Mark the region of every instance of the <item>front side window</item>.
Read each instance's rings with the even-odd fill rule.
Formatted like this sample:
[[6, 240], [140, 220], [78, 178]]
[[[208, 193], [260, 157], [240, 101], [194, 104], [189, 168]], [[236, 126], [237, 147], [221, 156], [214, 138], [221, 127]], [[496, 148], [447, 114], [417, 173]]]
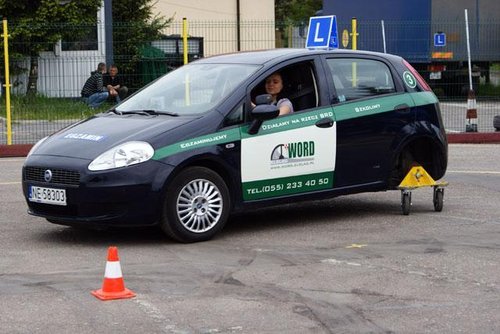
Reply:
[[242, 123], [244, 120], [244, 104], [240, 103], [237, 107], [232, 110], [226, 117], [224, 121], [224, 126], [230, 126]]
[[328, 65], [332, 79], [337, 95], [336, 97], [338, 102], [342, 102], [359, 99], [372, 96], [394, 93], [396, 91], [394, 82], [390, 70], [387, 65], [380, 61], [367, 59], [345, 58], [333, 58], [327, 60]]
[[[285, 98], [289, 100], [292, 106], [293, 112], [297, 112], [308, 109], [317, 107], [319, 103], [319, 97], [318, 86], [316, 80], [315, 69], [313, 61], [308, 60], [292, 64], [282, 68], [278, 68], [272, 73], [267, 75], [259, 82], [257, 86], [252, 89], [251, 96], [253, 102], [256, 96], [262, 94], [267, 94], [276, 95], [277, 100]], [[275, 82], [277, 75], [279, 75], [279, 88], [275, 83], [267, 86], [265, 82]]]
[[165, 112], [175, 113], [180, 115], [197, 114], [205, 113], [226, 99], [239, 85], [256, 71], [260, 66], [244, 64], [214, 64], [192, 63], [169, 73], [146, 87], [116, 108], [117, 112], [123, 112], [139, 110], [153, 110], [160, 113]]

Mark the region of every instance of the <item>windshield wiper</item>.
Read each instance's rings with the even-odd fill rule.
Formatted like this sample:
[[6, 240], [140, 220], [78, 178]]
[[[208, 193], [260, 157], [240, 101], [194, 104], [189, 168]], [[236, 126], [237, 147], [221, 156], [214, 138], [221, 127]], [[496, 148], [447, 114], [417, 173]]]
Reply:
[[123, 113], [120, 111], [118, 111], [114, 108], [109, 110], [108, 109], [107, 113], [112, 113], [110, 112], [120, 115]]
[[132, 110], [122, 111], [114, 109], [112, 109], [108, 112], [114, 112], [115, 114], [122, 115], [133, 114], [148, 115], [160, 115], [158, 114], [164, 115], [175, 116], [179, 116], [179, 114], [174, 112], [164, 111], [158, 111], [150, 109], [138, 110]]
[[120, 111], [116, 111], [117, 113], [121, 115], [131, 114], [148, 115], [146, 116], [153, 115], [158, 115], [158, 113], [154, 110], [149, 110], [146, 109], [142, 110], [134, 110]]
[[163, 110], [161, 111], [157, 111], [158, 114], [173, 116], [179, 116], [179, 114], [174, 112], [167, 111], [163, 111]]

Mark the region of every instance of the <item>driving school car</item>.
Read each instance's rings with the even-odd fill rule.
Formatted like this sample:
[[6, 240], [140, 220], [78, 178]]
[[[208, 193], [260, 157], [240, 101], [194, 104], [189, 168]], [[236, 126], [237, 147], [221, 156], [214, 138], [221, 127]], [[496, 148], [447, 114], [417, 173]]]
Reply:
[[[170, 237], [182, 242], [192, 242], [210, 239], [221, 230], [232, 212], [268, 205], [311, 199], [319, 199], [355, 193], [395, 190], [412, 165], [419, 164], [436, 180], [444, 176], [447, 164], [447, 143], [437, 98], [419, 74], [401, 57], [379, 53], [344, 50], [275, 49], [266, 51], [244, 52], [201, 59], [167, 74], [144, 88], [114, 108], [68, 127], [41, 140], [33, 147], [23, 166], [23, 190], [30, 213], [57, 224], [94, 227], [159, 225]], [[292, 102], [295, 112], [278, 118], [279, 111], [265, 92], [265, 78], [275, 72], [281, 73], [284, 85], [282, 94]]]

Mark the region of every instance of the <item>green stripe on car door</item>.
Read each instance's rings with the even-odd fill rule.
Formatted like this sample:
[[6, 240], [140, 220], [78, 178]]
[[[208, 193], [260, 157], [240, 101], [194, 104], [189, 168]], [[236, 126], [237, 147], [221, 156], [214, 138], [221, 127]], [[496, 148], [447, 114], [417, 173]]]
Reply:
[[410, 107], [415, 106], [437, 103], [438, 101], [435, 95], [431, 92], [419, 92], [415, 93], [410, 93], [398, 94], [359, 101], [349, 102], [333, 106], [333, 113], [331, 106], [323, 107], [319, 109], [301, 113], [294, 113], [267, 121], [263, 123], [257, 135], [248, 135], [248, 125], [185, 140], [157, 149], [152, 159], [158, 160], [174, 154], [212, 145], [217, 145], [231, 142], [246, 138], [263, 135], [295, 129], [313, 125], [320, 120], [324, 118], [329, 117], [336, 121], [340, 121], [391, 111], [399, 105], [406, 104]]
[[254, 200], [293, 194], [303, 193], [326, 189], [331, 189], [333, 185], [334, 172], [330, 171], [331, 172], [323, 172], [319, 173], [294, 176], [246, 182], [242, 183], [243, 191], [243, 197], [245, 201], [250, 200]]
[[434, 94], [431, 92], [419, 92], [415, 93], [409, 93], [397, 94], [375, 98], [371, 98], [366, 100], [349, 102], [333, 106], [334, 109], [336, 120], [340, 122], [340, 121], [377, 114], [392, 111], [397, 107], [401, 105], [408, 105], [408, 107], [437, 103], [438, 101]]
[[218, 132], [206, 135], [185, 140], [166, 146], [156, 150], [153, 156], [153, 160], [159, 160], [168, 156], [187, 151], [209, 146], [222, 144], [240, 140], [240, 132], [239, 128], [235, 128], [227, 130]]

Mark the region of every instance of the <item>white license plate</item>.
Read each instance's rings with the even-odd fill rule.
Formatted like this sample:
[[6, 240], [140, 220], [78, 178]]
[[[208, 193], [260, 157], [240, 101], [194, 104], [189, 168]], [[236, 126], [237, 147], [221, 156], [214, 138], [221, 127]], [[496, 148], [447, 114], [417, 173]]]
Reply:
[[49, 188], [34, 186], [29, 186], [29, 190], [28, 199], [33, 202], [40, 203], [58, 205], [66, 206], [66, 193], [65, 189], [61, 189]]
[[430, 80], [440, 80], [442, 76], [441, 77], [441, 72], [430, 72]]

